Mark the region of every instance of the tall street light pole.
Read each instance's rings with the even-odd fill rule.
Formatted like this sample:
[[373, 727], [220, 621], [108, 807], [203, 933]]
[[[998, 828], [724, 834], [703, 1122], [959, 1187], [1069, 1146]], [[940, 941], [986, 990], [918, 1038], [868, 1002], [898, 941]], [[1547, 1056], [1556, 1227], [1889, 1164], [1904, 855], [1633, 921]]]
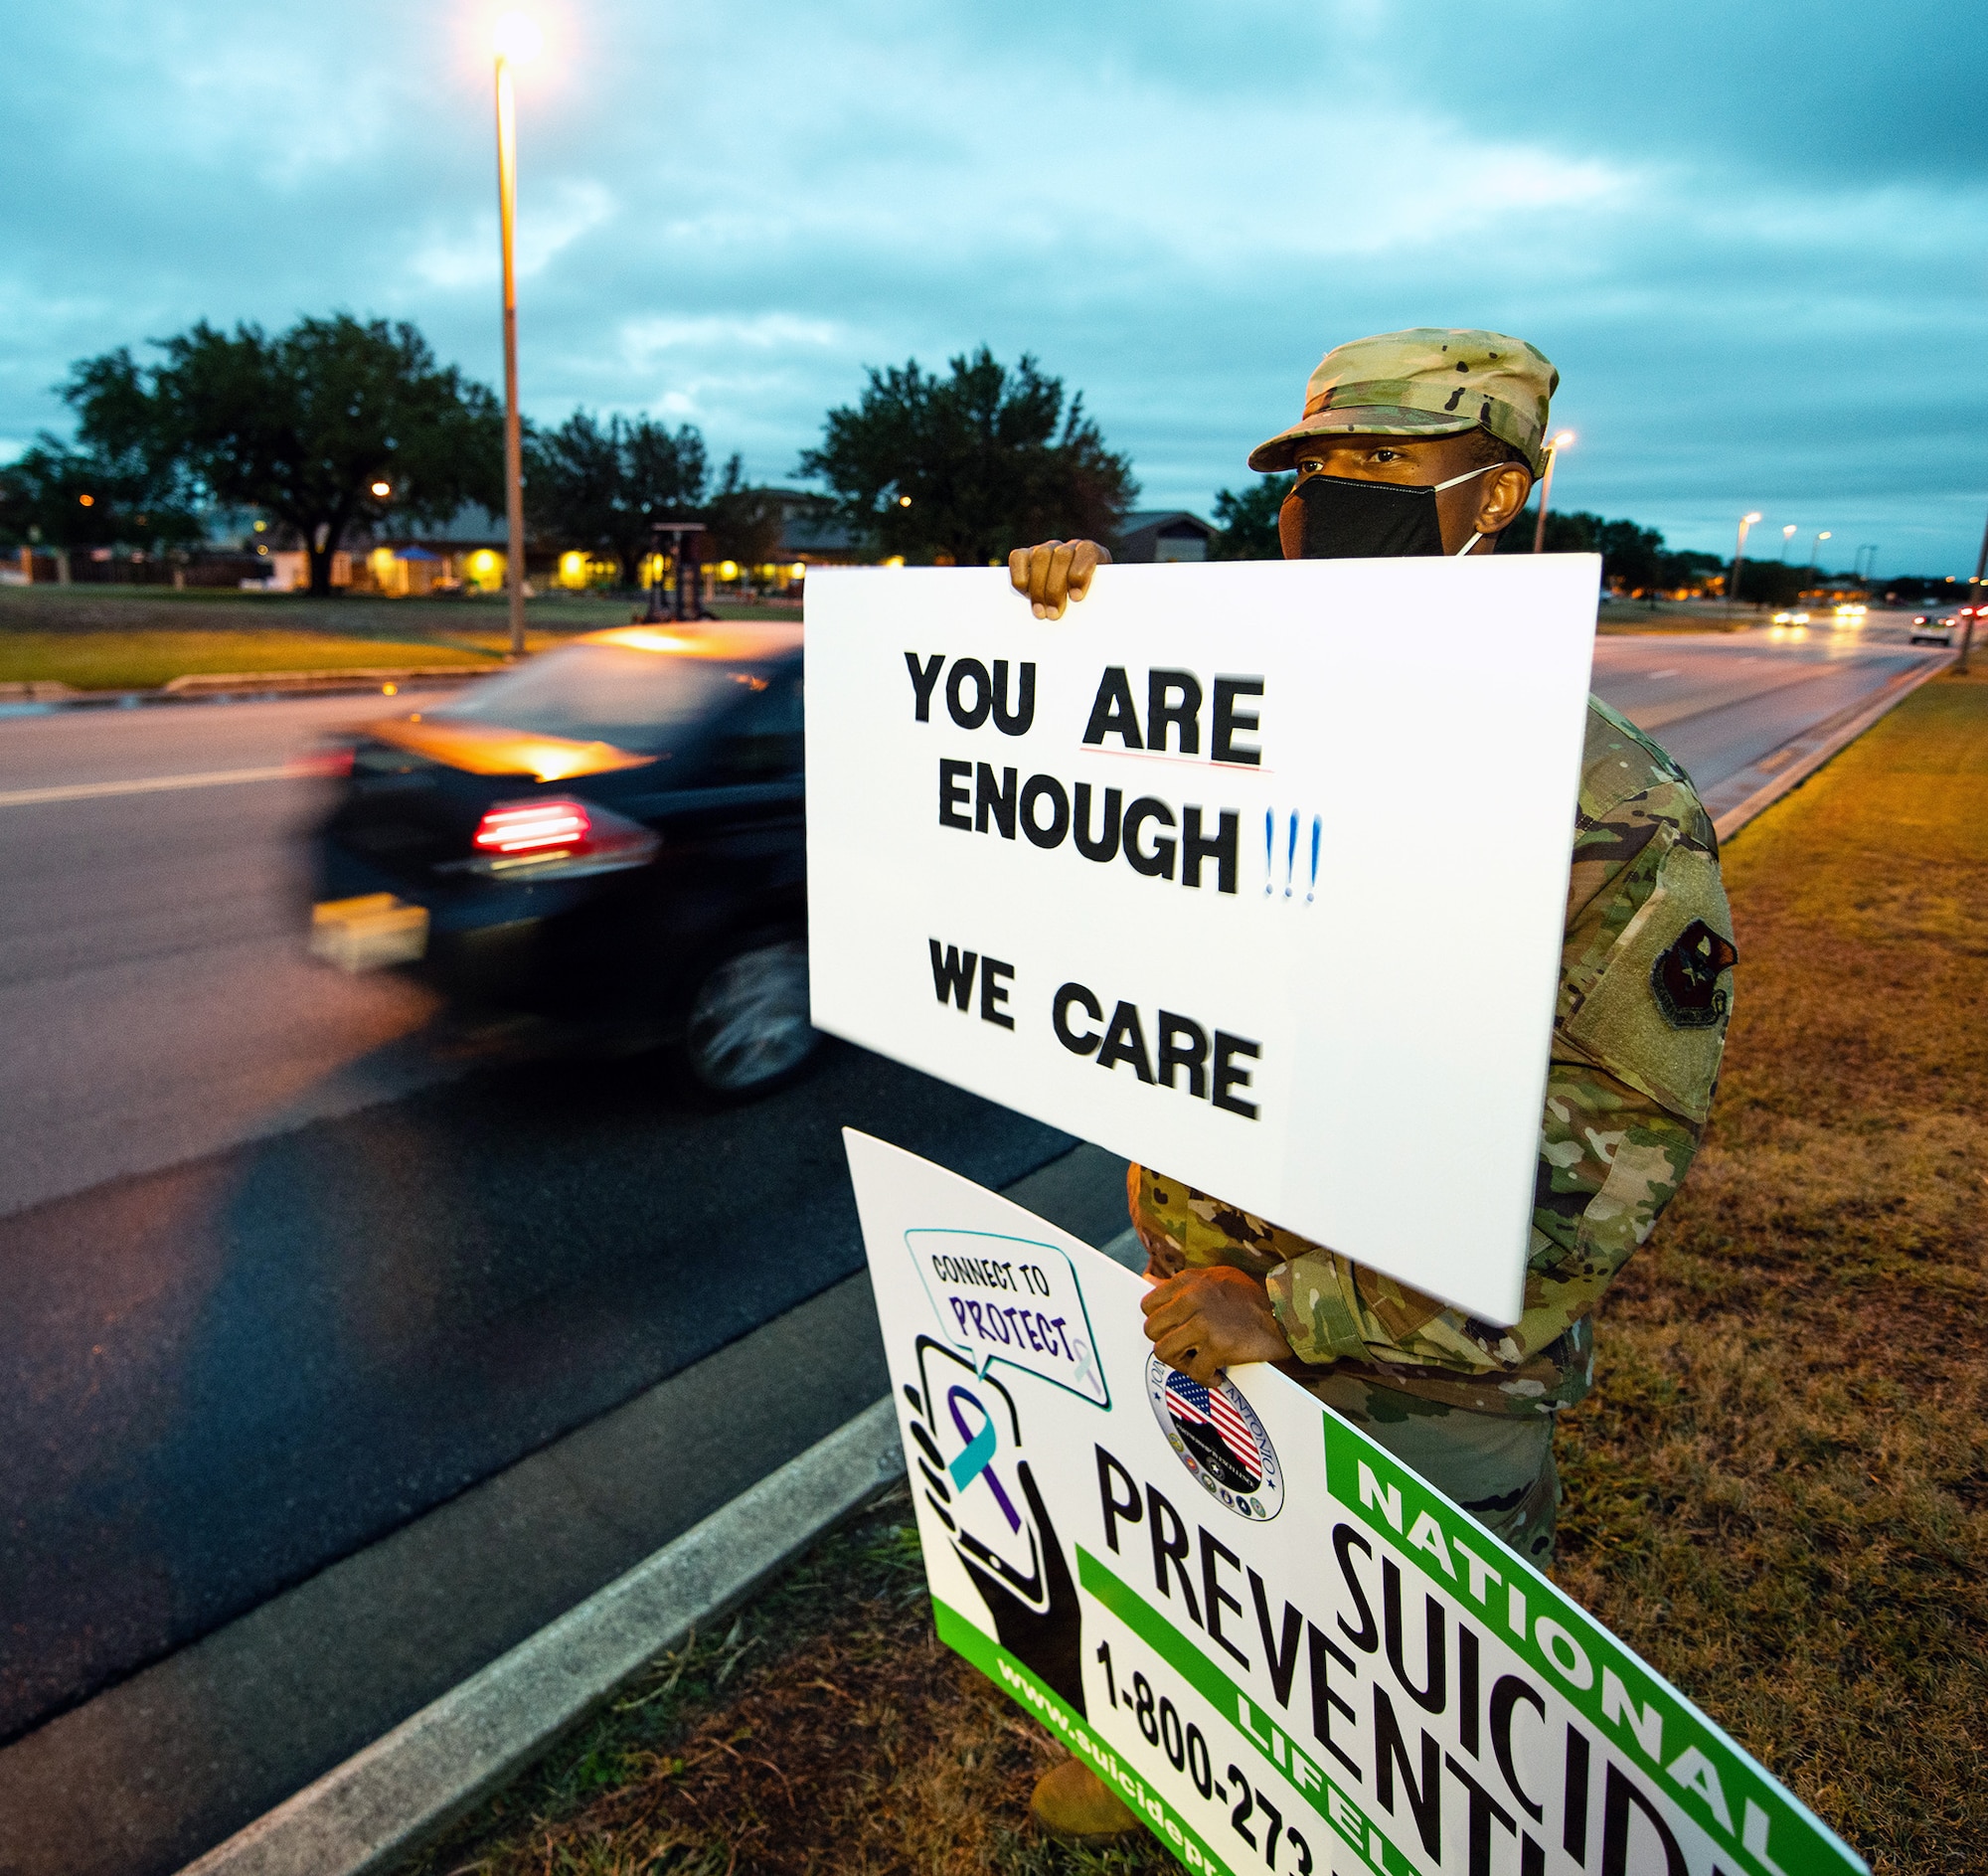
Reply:
[[522, 657], [525, 647], [525, 536], [522, 491], [522, 459], [517, 361], [515, 264], [516, 147], [512, 67], [535, 56], [541, 42], [537, 26], [526, 16], [513, 13], [499, 22], [496, 31], [495, 90], [502, 268], [502, 326], [505, 387], [505, 466], [507, 537], [507, 577], [511, 657]]
[[1782, 548], [1780, 558], [1782, 565], [1786, 564], [1788, 550], [1791, 540], [1798, 530], [1798, 524], [1787, 524], [1781, 529], [1782, 539]]
[[1743, 515], [1739, 522], [1737, 543], [1730, 584], [1730, 602], [1737, 605], [1739, 601], [1739, 584], [1745, 543], [1750, 526], [1761, 520], [1761, 515], [1757, 510]]
[[1833, 537], [1832, 531], [1824, 530], [1818, 532], [1812, 545], [1811, 559], [1808, 565], [1808, 571], [1812, 582], [1819, 577], [1819, 550], [1821, 543]]
[[1551, 437], [1546, 446], [1540, 505], [1532, 551], [1537, 555], [1544, 551], [1545, 530], [1557, 457], [1560, 449], [1575, 442], [1574, 431], [1564, 430]]
[[1988, 574], [1988, 526], [1985, 526], [1975, 571], [1970, 584], [1970, 608], [1963, 629], [1963, 642], [1957, 669], [1964, 674], [1968, 669], [1976, 620], [1979, 610], [1984, 574]]

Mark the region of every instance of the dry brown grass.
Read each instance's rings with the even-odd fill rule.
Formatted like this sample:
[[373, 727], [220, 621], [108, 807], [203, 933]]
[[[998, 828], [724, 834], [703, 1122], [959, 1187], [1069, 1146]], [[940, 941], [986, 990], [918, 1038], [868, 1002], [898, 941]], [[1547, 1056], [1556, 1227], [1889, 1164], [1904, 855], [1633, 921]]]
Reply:
[[1705, 1707], [1885, 1872], [1988, 1869], [1988, 680], [1945, 677], [1926, 688], [1735, 842], [1725, 860], [1742, 958], [1727, 1068], [1710, 1136], [1690, 1183], [1604, 1307], [1597, 1393], [1565, 1427], [1562, 1583]]
[[[1563, 1583], [1713, 1714], [1889, 1875], [1988, 1869], [1988, 1788], [1982, 1754], [1988, 1699], [1988, 1422], [1987, 1237], [1988, 1141], [1988, 678], [1933, 683], [1735, 843], [1726, 859], [1742, 954], [1739, 1008], [1714, 1128], [1691, 1183], [1605, 1306], [1598, 1391], [1564, 1429]], [[1100, 1854], [1045, 1843], [1025, 1823], [1029, 1787], [1057, 1750], [932, 1636], [913, 1538], [900, 1506], [829, 1542], [718, 1640], [689, 1647], [419, 1864], [423, 1875], [765, 1871], [767, 1876], [1160, 1871], [1173, 1866], [1151, 1842]]]
[[1008, 1876], [1152, 1876], [1173, 1866], [1150, 1842], [1100, 1852], [1066, 1849], [1038, 1838], [1025, 1821], [1033, 1780], [1062, 1754], [987, 1682], [935, 1640], [909, 1506], [902, 1497], [825, 1545], [716, 1639], [668, 1655], [591, 1728], [418, 1862], [419, 1875], [625, 1876], [656, 1870], [687, 1876], [821, 1876], [828, 1871], [880, 1876], [958, 1876], [993, 1870]]

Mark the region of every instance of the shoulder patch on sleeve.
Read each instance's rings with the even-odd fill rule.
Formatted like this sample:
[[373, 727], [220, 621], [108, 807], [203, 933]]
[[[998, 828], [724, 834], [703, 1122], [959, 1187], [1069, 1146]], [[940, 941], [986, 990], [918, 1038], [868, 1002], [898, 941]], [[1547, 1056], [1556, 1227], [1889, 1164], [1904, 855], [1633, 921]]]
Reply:
[[1739, 959], [1716, 858], [1694, 847], [1678, 844], [1664, 854], [1653, 890], [1622, 930], [1588, 986], [1563, 1020], [1562, 1032], [1573, 1045], [1600, 1066], [1695, 1125], [1705, 1122], [1716, 1084], [1732, 997], [1732, 967]]
[[1736, 946], [1696, 918], [1658, 958], [1652, 968], [1650, 982], [1659, 1010], [1674, 1028], [1708, 1028], [1716, 1026], [1727, 1012], [1728, 994], [1717, 987], [1719, 976], [1740, 961]]

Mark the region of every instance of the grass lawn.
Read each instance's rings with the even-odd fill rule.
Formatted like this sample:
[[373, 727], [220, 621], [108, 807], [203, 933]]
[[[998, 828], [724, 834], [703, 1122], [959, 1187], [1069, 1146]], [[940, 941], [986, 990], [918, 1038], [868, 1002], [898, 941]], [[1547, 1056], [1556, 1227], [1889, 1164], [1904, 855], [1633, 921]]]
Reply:
[[1603, 597], [1598, 605], [1597, 630], [1604, 634], [1628, 633], [1735, 632], [1765, 621], [1767, 615], [1751, 606], [1727, 607], [1715, 602], [1708, 604], [1658, 600], [1654, 607], [1643, 601]]
[[[107, 587], [0, 589], [0, 682], [59, 681], [80, 689], [151, 689], [179, 675], [484, 663], [509, 651], [507, 608], [502, 598], [403, 599], [199, 592]], [[638, 600], [583, 595], [551, 595], [528, 602], [528, 650], [542, 650], [568, 635], [626, 624]], [[726, 617], [798, 617], [795, 606], [715, 606]]]
[[156, 630], [50, 633], [0, 631], [0, 681], [57, 680], [79, 690], [152, 689], [182, 675], [245, 672], [280, 672], [378, 667], [488, 666], [495, 655], [457, 643], [442, 644], [277, 630], [177, 632]]
[[[1988, 674], [1933, 681], [1733, 842], [1725, 860], [1741, 949], [1737, 1010], [1713, 1130], [1689, 1185], [1604, 1305], [1597, 1390], [1563, 1428], [1562, 1583], [1775, 1771], [1882, 1873], [1980, 1871], [1988, 1860]], [[1030, 1786], [1058, 1749], [933, 1637], [909, 1513], [902, 1500], [826, 1543], [725, 1630], [658, 1663], [611, 1708], [414, 1865], [421, 1876], [635, 1871], [1037, 1876], [1175, 1868], [1155, 1843], [1084, 1853], [1039, 1839], [1025, 1821]]]
[[1988, 1849], [1988, 673], [1928, 683], [1802, 787], [1736, 837], [1724, 859], [1741, 956], [1724, 1080], [1707, 1144], [1686, 1188], [1603, 1307], [1597, 1392], [1566, 1427], [1563, 1584], [1771, 1767], [1882, 1871], [1981, 1871]]

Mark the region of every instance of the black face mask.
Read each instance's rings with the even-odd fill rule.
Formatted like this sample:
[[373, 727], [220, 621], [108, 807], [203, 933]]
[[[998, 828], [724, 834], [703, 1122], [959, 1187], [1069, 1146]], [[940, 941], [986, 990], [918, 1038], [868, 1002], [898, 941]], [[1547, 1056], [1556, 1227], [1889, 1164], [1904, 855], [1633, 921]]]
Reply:
[[[1486, 472], [1487, 466], [1433, 485], [1407, 485], [1315, 474], [1298, 483], [1292, 497], [1303, 505], [1301, 558], [1381, 558], [1441, 556], [1444, 552], [1436, 502], [1437, 492]], [[1460, 552], [1466, 555], [1481, 537], [1475, 534]]]

